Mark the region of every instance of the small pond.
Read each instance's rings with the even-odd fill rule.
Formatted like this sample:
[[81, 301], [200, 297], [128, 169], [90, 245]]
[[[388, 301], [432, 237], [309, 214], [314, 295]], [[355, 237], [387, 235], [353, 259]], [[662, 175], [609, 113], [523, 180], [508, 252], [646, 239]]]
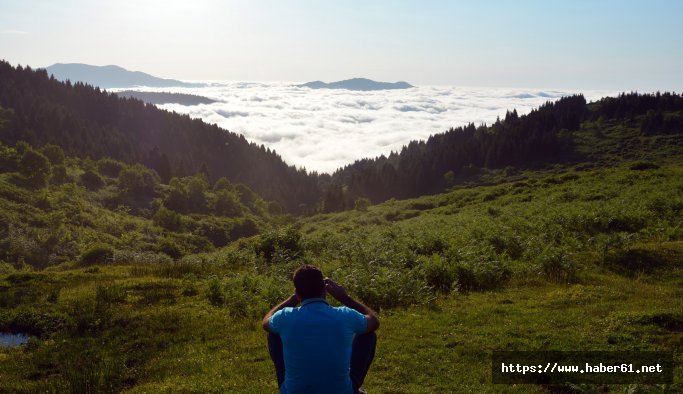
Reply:
[[14, 347], [19, 346], [27, 342], [30, 336], [23, 334], [18, 334], [6, 333], [0, 332], [0, 347]]

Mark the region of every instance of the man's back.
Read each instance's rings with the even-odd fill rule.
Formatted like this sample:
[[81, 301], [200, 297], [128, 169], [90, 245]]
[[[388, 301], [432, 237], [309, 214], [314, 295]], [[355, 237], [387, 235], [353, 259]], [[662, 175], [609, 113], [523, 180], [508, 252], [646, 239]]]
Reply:
[[286, 367], [284, 383], [281, 388], [281, 392], [342, 393], [347, 394], [353, 392], [351, 380], [349, 376], [351, 356], [351, 345], [355, 335], [364, 333], [367, 328], [367, 321], [364, 315], [347, 307], [332, 308], [323, 298], [311, 298], [303, 301], [299, 307], [281, 309], [270, 317], [270, 331], [281, 336]]

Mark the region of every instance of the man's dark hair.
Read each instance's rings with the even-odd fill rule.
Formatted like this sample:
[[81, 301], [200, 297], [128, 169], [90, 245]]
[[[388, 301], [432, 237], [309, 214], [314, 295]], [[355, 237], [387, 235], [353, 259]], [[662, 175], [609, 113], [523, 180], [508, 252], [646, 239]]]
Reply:
[[325, 287], [323, 275], [321, 271], [317, 267], [309, 265], [304, 265], [296, 270], [293, 275], [293, 281], [297, 293], [301, 299], [315, 298], [320, 297], [323, 295]]

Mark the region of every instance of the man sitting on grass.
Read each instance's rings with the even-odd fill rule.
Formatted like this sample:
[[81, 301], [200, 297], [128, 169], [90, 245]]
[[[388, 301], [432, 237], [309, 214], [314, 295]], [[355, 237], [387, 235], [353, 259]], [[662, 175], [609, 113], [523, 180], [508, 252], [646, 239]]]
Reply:
[[[295, 294], [276, 306], [263, 317], [262, 326], [268, 333], [268, 348], [275, 367], [280, 393], [339, 393], [348, 394], [365, 392], [360, 389], [373, 359], [376, 345], [376, 336], [374, 332], [379, 326], [379, 320], [374, 311], [349, 296], [343, 287], [328, 278], [323, 279], [322, 272], [314, 266], [306, 265], [296, 270], [293, 276]], [[345, 306], [339, 307], [331, 307], [324, 298], [327, 292]]]

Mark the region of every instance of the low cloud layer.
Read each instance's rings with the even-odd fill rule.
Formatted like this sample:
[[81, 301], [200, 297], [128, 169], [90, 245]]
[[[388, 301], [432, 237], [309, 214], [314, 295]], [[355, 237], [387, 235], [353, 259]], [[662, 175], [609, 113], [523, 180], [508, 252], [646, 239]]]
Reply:
[[[216, 82], [202, 88], [178, 88], [173, 91], [210, 97], [218, 102], [193, 106], [166, 104], [159, 107], [199, 118], [245, 136], [249, 140], [276, 150], [286, 162], [311, 171], [331, 172], [358, 159], [388, 154], [392, 151], [398, 151], [411, 140], [423, 140], [436, 133], [472, 122], [476, 124], [494, 122], [497, 116], [504, 117], [506, 111], [516, 109], [521, 116], [549, 100], [553, 100], [578, 92], [551, 90], [479, 88], [427, 86], [408, 89], [361, 92], [356, 91], [302, 88], [289, 83], [233, 82]], [[616, 93], [606, 91], [583, 91], [588, 101]]]

